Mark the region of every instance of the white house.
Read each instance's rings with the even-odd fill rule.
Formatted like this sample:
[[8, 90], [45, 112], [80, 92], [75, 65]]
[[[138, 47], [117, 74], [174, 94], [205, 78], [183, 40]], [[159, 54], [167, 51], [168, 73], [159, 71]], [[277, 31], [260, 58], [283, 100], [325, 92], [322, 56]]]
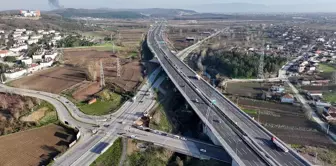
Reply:
[[33, 31], [29, 30], [25, 32], [27, 34], [25, 35], [30, 35], [34, 33]]
[[49, 61], [44, 61], [40, 63], [40, 65], [42, 68], [51, 67], [53, 63], [53, 60], [49, 59]]
[[40, 34], [44, 32], [44, 30], [38, 30], [37, 32]]
[[23, 50], [27, 50], [28, 49], [28, 45], [24, 44], [24, 45], [17, 46], [9, 49], [11, 50], [9, 51], [18, 52], [19, 52]]
[[290, 94], [287, 94], [281, 97], [281, 103], [292, 103], [290, 104], [294, 103], [294, 96]]
[[16, 71], [17, 72], [4, 73], [5, 77], [8, 79], [14, 79], [22, 76], [26, 74], [27, 72], [27, 70], [26, 69], [22, 69], [24, 70]]
[[54, 60], [58, 54], [57, 52], [47, 52], [45, 55], [45, 59], [51, 58], [50, 59]]
[[43, 35], [49, 35], [50, 33], [46, 31], [42, 32]]
[[12, 35], [14, 39], [16, 39], [20, 37], [21, 37], [21, 33], [19, 34], [14, 33], [13, 35]]
[[62, 39], [62, 37], [60, 36], [57, 36], [53, 37], [53, 39], [54, 40], [58, 41]]
[[27, 72], [29, 73], [32, 73], [42, 69], [41, 65], [35, 64], [31, 64], [29, 68], [28, 66]]
[[18, 38], [21, 40], [28, 40], [29, 38], [29, 36], [22, 36]]
[[17, 32], [21, 32], [22, 33], [26, 31], [26, 29], [18, 29], [14, 30]]
[[50, 30], [49, 33], [51, 34], [53, 34], [57, 31], [53, 30]]
[[0, 30], [0, 34], [4, 34], [6, 32], [4, 30]]
[[312, 97], [317, 96], [322, 98], [323, 97], [323, 93], [319, 91], [311, 91], [307, 93], [308, 95]]
[[33, 59], [28, 57], [21, 60], [21, 62], [25, 63], [27, 65], [31, 65], [33, 61], [31, 60]]
[[27, 41], [29, 45], [33, 44], [38, 43], [39, 39], [31, 39]]
[[33, 57], [33, 60], [42, 60], [43, 58], [43, 54], [39, 54], [31, 56]]
[[31, 36], [31, 39], [42, 39], [44, 37], [41, 35], [34, 35], [36, 36]]

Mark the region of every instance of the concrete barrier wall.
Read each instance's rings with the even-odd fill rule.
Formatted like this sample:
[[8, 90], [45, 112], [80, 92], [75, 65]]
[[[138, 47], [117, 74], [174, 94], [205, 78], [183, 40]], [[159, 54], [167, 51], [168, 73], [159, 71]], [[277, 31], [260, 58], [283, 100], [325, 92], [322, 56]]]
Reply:
[[70, 148], [76, 144], [77, 140], [74, 140], [73, 142], [69, 144], [69, 148]]

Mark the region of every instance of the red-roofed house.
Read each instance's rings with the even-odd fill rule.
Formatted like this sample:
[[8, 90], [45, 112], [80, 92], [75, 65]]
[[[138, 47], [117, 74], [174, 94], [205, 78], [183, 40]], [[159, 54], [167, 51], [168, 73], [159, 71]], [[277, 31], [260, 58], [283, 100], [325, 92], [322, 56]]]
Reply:
[[294, 96], [290, 94], [287, 94], [281, 97], [281, 102], [284, 103], [292, 103], [290, 104], [294, 103]]
[[2, 58], [8, 56], [9, 51], [7, 50], [0, 50], [0, 57]]

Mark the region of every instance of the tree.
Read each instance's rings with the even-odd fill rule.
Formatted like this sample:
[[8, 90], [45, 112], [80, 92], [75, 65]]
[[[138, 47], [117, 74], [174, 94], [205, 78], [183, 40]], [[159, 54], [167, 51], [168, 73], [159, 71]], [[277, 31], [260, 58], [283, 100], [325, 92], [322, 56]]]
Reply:
[[6, 56], [4, 59], [4, 61], [9, 62], [15, 62], [16, 60], [16, 58], [12, 56]]
[[331, 78], [331, 82], [332, 84], [336, 84], [336, 72], [335, 70], [332, 74]]

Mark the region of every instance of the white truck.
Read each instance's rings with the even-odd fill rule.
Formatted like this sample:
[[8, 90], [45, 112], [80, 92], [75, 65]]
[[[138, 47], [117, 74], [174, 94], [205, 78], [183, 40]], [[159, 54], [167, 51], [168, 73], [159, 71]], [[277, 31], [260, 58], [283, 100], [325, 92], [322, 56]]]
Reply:
[[202, 78], [197, 74], [196, 73], [195, 77], [198, 81], [199, 80]]
[[272, 142], [279, 148], [285, 152], [288, 152], [289, 151], [288, 148], [287, 148], [274, 137], [272, 137]]

